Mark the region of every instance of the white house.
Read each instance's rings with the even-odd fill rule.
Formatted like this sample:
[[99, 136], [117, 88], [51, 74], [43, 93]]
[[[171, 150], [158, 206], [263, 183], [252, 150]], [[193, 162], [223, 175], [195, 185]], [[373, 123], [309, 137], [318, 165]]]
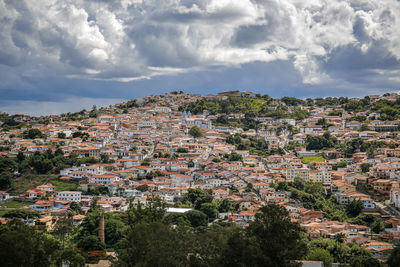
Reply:
[[59, 191], [57, 195], [57, 200], [64, 200], [69, 201], [80, 202], [81, 200], [81, 196], [82, 192], [78, 191]]

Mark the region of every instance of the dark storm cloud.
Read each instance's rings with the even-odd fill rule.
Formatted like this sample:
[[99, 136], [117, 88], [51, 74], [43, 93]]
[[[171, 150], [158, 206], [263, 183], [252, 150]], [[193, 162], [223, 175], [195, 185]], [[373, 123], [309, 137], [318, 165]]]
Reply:
[[77, 0], [16, 1], [0, 0], [0, 92], [2, 96], [0, 106], [10, 106], [11, 101], [38, 101], [55, 103], [83, 97], [86, 104], [89, 99], [124, 99], [177, 89], [204, 93], [230, 89], [247, 89], [278, 96], [283, 94], [300, 96], [327, 95], [340, 93], [350, 95], [365, 94], [398, 89], [400, 84], [400, 2], [393, 0], [317, 0], [311, 1], [289, 0], [123, 0], [97, 1]]

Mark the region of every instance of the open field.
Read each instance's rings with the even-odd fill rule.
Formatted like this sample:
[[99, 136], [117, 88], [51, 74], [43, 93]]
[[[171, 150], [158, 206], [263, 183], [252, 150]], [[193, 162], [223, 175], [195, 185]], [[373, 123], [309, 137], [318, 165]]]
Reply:
[[12, 193], [16, 193], [20, 194], [25, 192], [26, 190], [33, 189], [38, 186], [44, 184], [48, 183], [49, 180], [57, 177], [56, 175], [52, 175], [44, 174], [46, 175], [28, 174], [24, 174], [15, 178], [13, 181], [12, 189], [9, 191]]
[[69, 182], [60, 181], [55, 179], [53, 179], [48, 182], [50, 183], [56, 187], [56, 191], [72, 191], [77, 190], [77, 184]]
[[325, 161], [325, 159], [321, 156], [309, 156], [301, 158], [301, 160], [303, 164], [307, 164], [314, 161]]
[[0, 206], [2, 206], [8, 208], [15, 208], [15, 209], [25, 206], [29, 205], [31, 203], [16, 201], [12, 200], [14, 201], [12, 201], [5, 203], [0, 204]]

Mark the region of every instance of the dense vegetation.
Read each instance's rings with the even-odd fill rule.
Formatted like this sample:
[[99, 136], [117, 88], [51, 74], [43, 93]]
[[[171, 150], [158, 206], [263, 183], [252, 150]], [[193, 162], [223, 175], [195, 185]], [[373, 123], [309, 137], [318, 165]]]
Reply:
[[229, 144], [235, 145], [236, 149], [239, 150], [248, 150], [252, 155], [256, 155], [265, 157], [269, 155], [276, 154], [284, 154], [284, 152], [281, 148], [275, 149], [269, 149], [268, 145], [265, 140], [265, 139], [248, 136], [242, 134], [236, 133], [237, 134], [227, 136], [225, 141]]
[[[371, 253], [354, 243], [343, 243], [341, 235], [335, 240], [308, 240], [299, 224], [291, 222], [287, 209], [274, 205], [263, 206], [248, 227], [243, 228], [234, 224], [216, 221], [210, 225], [204, 219], [204, 212], [198, 211], [189, 212], [182, 215], [166, 214], [164, 205], [155, 199], [146, 206], [139, 205], [135, 206], [131, 205], [128, 211], [119, 214], [113, 213], [104, 213], [98, 209], [94, 200], [90, 212], [81, 224], [75, 229], [72, 225], [71, 215], [81, 213], [79, 205], [75, 203], [71, 204], [72, 213], [60, 218], [56, 228], [48, 233], [37, 231], [17, 220], [12, 221], [6, 225], [0, 226], [0, 255], [5, 266], [58, 266], [62, 262], [68, 262], [73, 266], [83, 266], [83, 262], [95, 261], [101, 258], [107, 258], [104, 253], [105, 249], [117, 252], [118, 256], [113, 262], [115, 266], [298, 266], [296, 260], [306, 259], [311, 260], [323, 260], [328, 267], [333, 262], [346, 263], [352, 266], [380, 266], [380, 263], [373, 258]], [[213, 202], [208, 192], [196, 189], [185, 195], [183, 201], [202, 207]], [[101, 214], [105, 216], [105, 244], [101, 242], [98, 236], [98, 227]], [[24, 219], [38, 217], [36, 213], [20, 211], [9, 215], [11, 217]], [[395, 254], [392, 258], [396, 260]]]
[[297, 200], [306, 208], [322, 212], [322, 215], [329, 220], [335, 220], [343, 222], [348, 222], [354, 224], [369, 226], [374, 233], [380, 233], [383, 229], [384, 225], [382, 219], [372, 215], [361, 213], [363, 209], [363, 202], [359, 200], [354, 200], [349, 202], [345, 205], [340, 205], [337, 201], [335, 195], [329, 194], [321, 183], [306, 182], [299, 178], [295, 178], [294, 182], [286, 183], [288, 182], [281, 182], [275, 186], [278, 191], [290, 191], [292, 199]]
[[58, 149], [53, 153], [50, 149], [43, 153], [37, 152], [29, 156], [25, 156], [22, 152], [18, 153], [17, 157], [13, 158], [4, 157], [0, 157], [0, 190], [3, 190], [11, 188], [13, 184], [14, 176], [37, 174], [58, 174], [61, 169], [67, 168], [73, 166], [78, 166], [81, 164], [91, 164], [100, 162], [96, 158], [88, 157], [78, 158], [77, 154], [72, 154], [66, 157], [61, 149]]
[[[259, 123], [255, 119], [255, 117], [270, 117], [278, 119], [283, 118], [292, 118], [300, 120], [308, 117], [309, 113], [306, 111], [295, 107], [300, 104], [305, 104], [303, 100], [290, 97], [286, 97], [282, 98], [282, 102], [275, 101], [267, 95], [256, 95], [256, 97], [249, 98], [235, 97], [229, 97], [224, 100], [209, 99], [203, 98], [195, 102], [190, 103], [185, 107], [180, 107], [181, 112], [184, 110], [189, 111], [193, 114], [198, 114], [207, 111], [214, 115], [220, 114], [214, 122], [215, 125], [223, 125], [237, 127], [241, 127], [245, 129], [255, 129]], [[244, 114], [244, 118], [240, 119], [229, 118], [227, 114]], [[294, 108], [290, 113], [288, 110], [288, 106], [294, 106]]]

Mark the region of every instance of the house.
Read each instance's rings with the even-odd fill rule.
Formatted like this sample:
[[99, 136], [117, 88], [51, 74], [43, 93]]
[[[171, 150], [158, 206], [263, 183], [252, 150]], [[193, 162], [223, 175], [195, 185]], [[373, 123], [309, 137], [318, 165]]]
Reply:
[[37, 220], [36, 220], [35, 224], [35, 228], [37, 229], [49, 231], [53, 230], [55, 225], [56, 225], [56, 221], [57, 221], [55, 217], [51, 216], [45, 216], [41, 218]]
[[78, 191], [62, 191], [57, 193], [57, 200], [62, 200], [74, 202], [80, 202], [81, 200], [81, 196], [82, 192]]
[[331, 174], [329, 171], [323, 170], [310, 170], [309, 175], [309, 180], [314, 182], [318, 182], [322, 183], [326, 185], [330, 185], [331, 183]]
[[53, 185], [49, 183], [49, 184], [37, 186], [36, 189], [42, 191], [49, 192], [53, 192], [55, 190], [55, 186], [53, 186]]
[[0, 191], [0, 203], [4, 202], [10, 198], [9, 192], [8, 194], [6, 191]]
[[107, 173], [99, 175], [94, 175], [91, 177], [90, 178], [90, 182], [93, 183], [101, 184], [106, 185], [114, 182], [119, 181], [119, 176], [115, 174]]
[[357, 121], [351, 121], [346, 123], [346, 128], [349, 128], [353, 130], [358, 130], [361, 126], [361, 122]]

